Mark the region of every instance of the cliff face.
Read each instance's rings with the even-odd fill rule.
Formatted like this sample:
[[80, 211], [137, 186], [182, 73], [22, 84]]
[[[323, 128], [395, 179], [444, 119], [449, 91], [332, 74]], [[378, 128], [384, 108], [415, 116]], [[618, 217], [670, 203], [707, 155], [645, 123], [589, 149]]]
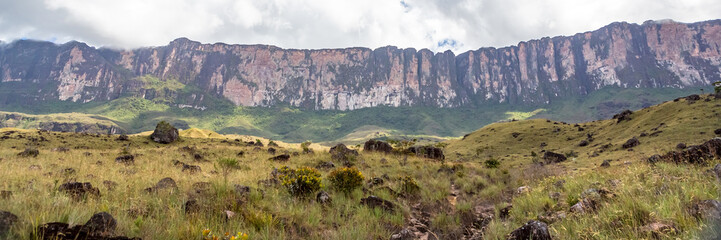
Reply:
[[688, 24], [666, 21], [641, 24], [614, 23], [598, 30], [565, 37], [543, 38], [504, 48], [482, 48], [455, 56], [452, 52], [434, 53], [428, 50], [400, 49], [395, 47], [306, 50], [285, 49], [262, 45], [203, 44], [185, 39], [177, 39], [166, 46], [122, 51], [93, 48], [78, 42], [56, 45], [46, 42], [18, 41], [0, 46], [0, 93], [0, 102], [58, 100], [80, 102], [111, 100], [131, 93], [148, 98], [148, 91], [154, 96], [159, 94], [137, 78], [151, 75], [163, 81], [173, 80], [181, 83], [189, 90], [184, 94], [166, 92], [159, 95], [174, 96], [177, 105], [204, 108], [203, 99], [208, 95], [226, 98], [237, 105], [250, 106], [270, 106], [281, 103], [311, 109], [328, 109], [349, 110], [380, 105], [452, 107], [499, 103], [526, 104], [546, 104], [555, 97], [584, 95], [603, 87], [613, 85], [626, 88], [653, 87], [687, 87], [706, 86], [721, 79], [721, 20]]

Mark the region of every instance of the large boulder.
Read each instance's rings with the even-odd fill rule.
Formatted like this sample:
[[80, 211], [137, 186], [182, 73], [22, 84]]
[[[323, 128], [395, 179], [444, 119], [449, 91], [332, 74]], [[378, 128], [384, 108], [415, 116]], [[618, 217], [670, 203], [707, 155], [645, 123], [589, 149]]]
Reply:
[[171, 143], [177, 140], [179, 137], [178, 129], [177, 129], [170, 124], [164, 121], [160, 121], [156, 126], [155, 130], [150, 136], [151, 140], [158, 143], [167, 144]]
[[393, 147], [389, 144], [387, 142], [376, 140], [371, 139], [371, 140], [366, 141], [364, 145], [364, 151], [373, 151], [386, 153], [390, 153], [393, 151]]
[[353, 159], [359, 155], [359, 153], [355, 150], [350, 149], [348, 148], [343, 144], [338, 144], [330, 149], [329, 152], [331, 154], [331, 158], [334, 160], [341, 161], [345, 162]]
[[659, 162], [660, 161], [678, 163], [705, 164], [710, 161], [714, 159], [721, 158], [721, 138], [717, 137], [701, 144], [687, 147], [685, 150], [679, 151], [672, 151], [665, 154], [663, 156], [657, 155], [652, 156], [647, 160], [651, 163]]
[[629, 110], [625, 110], [620, 113], [613, 116], [613, 119], [617, 119], [617, 123], [619, 123], [623, 121], [627, 121], [631, 120], [631, 118], [630, 116], [633, 112]]
[[96, 236], [112, 236], [117, 226], [117, 222], [112, 215], [106, 212], [101, 212], [95, 214], [88, 220], [84, 226], [85, 230], [91, 235]]
[[543, 156], [544, 161], [547, 163], [559, 163], [567, 160], [566, 156], [562, 154], [556, 153], [550, 151], [546, 151]]
[[625, 142], [622, 146], [625, 149], [633, 148], [634, 147], [640, 145], [640, 141], [635, 137], [633, 137]]
[[166, 177], [157, 182], [153, 187], [146, 188], [145, 191], [151, 193], [158, 192], [162, 191], [173, 192], [178, 190], [178, 187], [176, 183], [172, 178], [168, 177]]
[[508, 240], [550, 240], [552, 239], [548, 230], [547, 224], [540, 221], [532, 220], [521, 227], [513, 231], [509, 235]]
[[9, 212], [5, 211], [0, 211], [0, 237], [1, 237], [8, 232], [11, 227], [17, 222], [19, 218], [15, 215]]
[[444, 154], [442, 149], [436, 147], [430, 146], [413, 146], [415, 147], [410, 147], [408, 150], [409, 152], [414, 154], [417, 156], [422, 157], [439, 160], [444, 160], [445, 158]]

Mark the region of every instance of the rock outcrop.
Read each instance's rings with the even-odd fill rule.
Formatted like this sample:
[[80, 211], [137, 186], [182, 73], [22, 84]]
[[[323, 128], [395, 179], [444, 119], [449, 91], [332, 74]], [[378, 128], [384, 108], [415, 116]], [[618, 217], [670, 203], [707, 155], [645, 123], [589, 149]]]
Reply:
[[391, 46], [376, 49], [356, 48], [308, 50], [286, 49], [264, 45], [203, 44], [183, 38], [177, 39], [164, 46], [128, 50], [98, 49], [76, 41], [58, 45], [48, 42], [21, 40], [6, 44], [0, 49], [0, 89], [14, 89], [0, 96], [0, 104], [13, 104], [55, 100], [79, 102], [106, 101], [129, 95], [147, 99], [170, 99], [176, 107], [204, 109], [212, 97], [224, 98], [240, 106], [269, 106], [281, 103], [308, 109], [326, 109], [349, 110], [377, 106], [416, 106], [453, 107], [500, 103], [523, 104], [546, 104], [556, 97], [585, 95], [607, 86], [627, 88], [650, 87], [686, 87], [707, 86], [721, 78], [721, 19], [688, 24], [670, 21], [648, 21], [642, 24], [617, 22], [593, 31], [573, 35], [533, 40], [502, 48], [482, 48], [457, 55], [450, 51], [434, 53], [426, 49], [401, 49]]

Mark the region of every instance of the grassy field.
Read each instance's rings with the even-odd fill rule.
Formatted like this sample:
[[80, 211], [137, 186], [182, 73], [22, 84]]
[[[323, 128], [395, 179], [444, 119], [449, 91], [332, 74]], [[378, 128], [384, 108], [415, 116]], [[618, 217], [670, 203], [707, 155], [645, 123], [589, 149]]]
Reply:
[[[194, 128], [207, 129], [226, 134], [252, 135], [289, 142], [302, 142], [307, 140], [329, 144], [340, 142], [356, 145], [361, 138], [381, 136], [396, 139], [422, 138], [431, 141], [440, 141], [461, 136], [491, 123], [510, 119], [547, 118], [559, 121], [582, 122], [608, 118], [623, 109], [638, 109], [693, 93], [699, 90], [677, 89], [625, 89], [609, 87], [578, 98], [553, 99], [548, 105], [527, 106], [500, 104], [490, 104], [476, 107], [448, 108], [441, 109], [429, 107], [377, 107], [360, 109], [352, 111], [313, 111], [280, 105], [273, 107], [238, 107], [226, 100], [207, 95], [196, 107], [206, 107], [202, 110], [188, 107], [182, 108], [174, 104], [173, 94], [179, 99], [187, 99], [189, 95], [197, 94], [198, 90], [171, 80], [164, 82], [147, 76], [138, 79], [149, 89], [155, 91], [155, 97], [150, 100], [137, 96], [127, 96], [107, 102], [97, 101], [86, 103], [78, 103], [55, 101], [45, 101], [31, 104], [25, 103], [0, 106], [0, 110], [36, 114], [74, 113], [110, 120], [130, 133], [134, 133], [152, 130], [158, 121], [167, 121], [181, 128]], [[85, 122], [80, 117], [77, 122]], [[55, 115], [49, 115], [50, 120]]]
[[[16, 214], [21, 220], [10, 229], [9, 239], [31, 239], [35, 227], [46, 222], [84, 223], [93, 213], [105, 211], [114, 216], [119, 224], [115, 234], [146, 239], [201, 239], [205, 229], [217, 234], [244, 232], [252, 239], [386, 239], [410, 226], [425, 228], [418, 236], [443, 239], [461, 239], [482, 233], [484, 239], [505, 239], [510, 232], [532, 219], [545, 219], [555, 239], [706, 239], [709, 229], [686, 210], [694, 200], [719, 199], [719, 187], [715, 178], [708, 171], [718, 159], [706, 165], [649, 164], [644, 160], [650, 155], [671, 150], [679, 143], [698, 144], [714, 137], [714, 129], [721, 128], [721, 100], [689, 102], [682, 100], [650, 107], [633, 113], [630, 121], [603, 120], [575, 125], [537, 119], [491, 124], [460, 139], [445, 141], [445, 162], [406, 155], [364, 152], [348, 161], [365, 176], [362, 186], [346, 191], [336, 188], [329, 179], [330, 172], [341, 167], [342, 161], [332, 159], [326, 148], [314, 145], [315, 152], [305, 153], [298, 144], [279, 143], [275, 154], [269, 153], [268, 139], [236, 135], [223, 135], [206, 130], [192, 129], [181, 132], [181, 141], [165, 145], [148, 140], [147, 133], [129, 136], [129, 141], [117, 141], [118, 136], [7, 129], [0, 130], [0, 189], [13, 192], [11, 197], [0, 199], [0, 209]], [[283, 185], [267, 185], [264, 180], [270, 179], [272, 170], [284, 166], [296, 169], [304, 167], [318, 168], [322, 185], [317, 191], [327, 191], [332, 199], [330, 205], [317, 202], [314, 194], [304, 198], [292, 195]], [[578, 202], [585, 190], [602, 189], [611, 195], [602, 199], [594, 212], [582, 213], [569, 212], [569, 207]], [[90, 196], [77, 200], [58, 190], [59, 185], [69, 181], [89, 182], [100, 190], [100, 197]], [[542, 150], [569, 154], [569, 161], [553, 164], [536, 164]], [[396, 206], [393, 212], [360, 204], [361, 198], [374, 195], [391, 202]], [[179, 190], [165, 192], [149, 193], [144, 190], [167, 176], [175, 180]], [[658, 222], [671, 224], [677, 231], [655, 236], [643, 230], [646, 225]], [[620, 148], [621, 144], [631, 137], [637, 137], [641, 143], [630, 151]], [[173, 164], [174, 160], [201, 167], [199, 172], [191, 173]], [[135, 156], [134, 164], [116, 163], [114, 158], [128, 153]], [[231, 159], [239, 165], [224, 175], [222, 159]], [[191, 199], [197, 201], [199, 211], [186, 213], [185, 205]], [[270, 157], [288, 152], [291, 160], [285, 162], [270, 161]], [[27, 148], [39, 149], [37, 157], [17, 156]], [[235, 184], [250, 187], [250, 194], [242, 194], [235, 190]], [[481, 211], [494, 216], [482, 223], [476, 221]], [[594, 140], [584, 148], [577, 145], [591, 133]], [[259, 139], [265, 147], [247, 146], [244, 142]], [[368, 181], [374, 178], [384, 179], [382, 184], [371, 185]], [[320, 168], [322, 162], [333, 162], [336, 167]], [[227, 209], [236, 215], [228, 219], [222, 214]], [[610, 160], [610, 167], [598, 167], [603, 160]], [[513, 206], [505, 218], [503, 208]], [[199, 182], [207, 182], [208, 188], [199, 188]], [[497, 160], [497, 164], [488, 164], [490, 159]]]

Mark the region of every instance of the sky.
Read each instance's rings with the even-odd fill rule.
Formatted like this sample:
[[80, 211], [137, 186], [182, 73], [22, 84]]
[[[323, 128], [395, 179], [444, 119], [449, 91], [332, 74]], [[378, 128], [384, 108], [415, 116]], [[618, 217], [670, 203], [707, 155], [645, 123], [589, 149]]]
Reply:
[[681, 22], [694, 22], [721, 18], [721, 4], [716, 0], [449, 0], [366, 0], [356, 1], [334, 0], [264, 0], [260, 1], [238, 0], [0, 0], [0, 41], [9, 42], [19, 39], [33, 39], [63, 43], [73, 40], [85, 42], [92, 46], [125, 49], [164, 45], [176, 38], [184, 37], [205, 43], [252, 44], [267, 44], [287, 48], [309, 49], [359, 47], [375, 48], [390, 45], [401, 47], [426, 48], [436, 52], [450, 50], [456, 53], [485, 47], [502, 47], [547, 36], [569, 35], [597, 29], [613, 22], [623, 21], [640, 24], [647, 20], [672, 19]]

